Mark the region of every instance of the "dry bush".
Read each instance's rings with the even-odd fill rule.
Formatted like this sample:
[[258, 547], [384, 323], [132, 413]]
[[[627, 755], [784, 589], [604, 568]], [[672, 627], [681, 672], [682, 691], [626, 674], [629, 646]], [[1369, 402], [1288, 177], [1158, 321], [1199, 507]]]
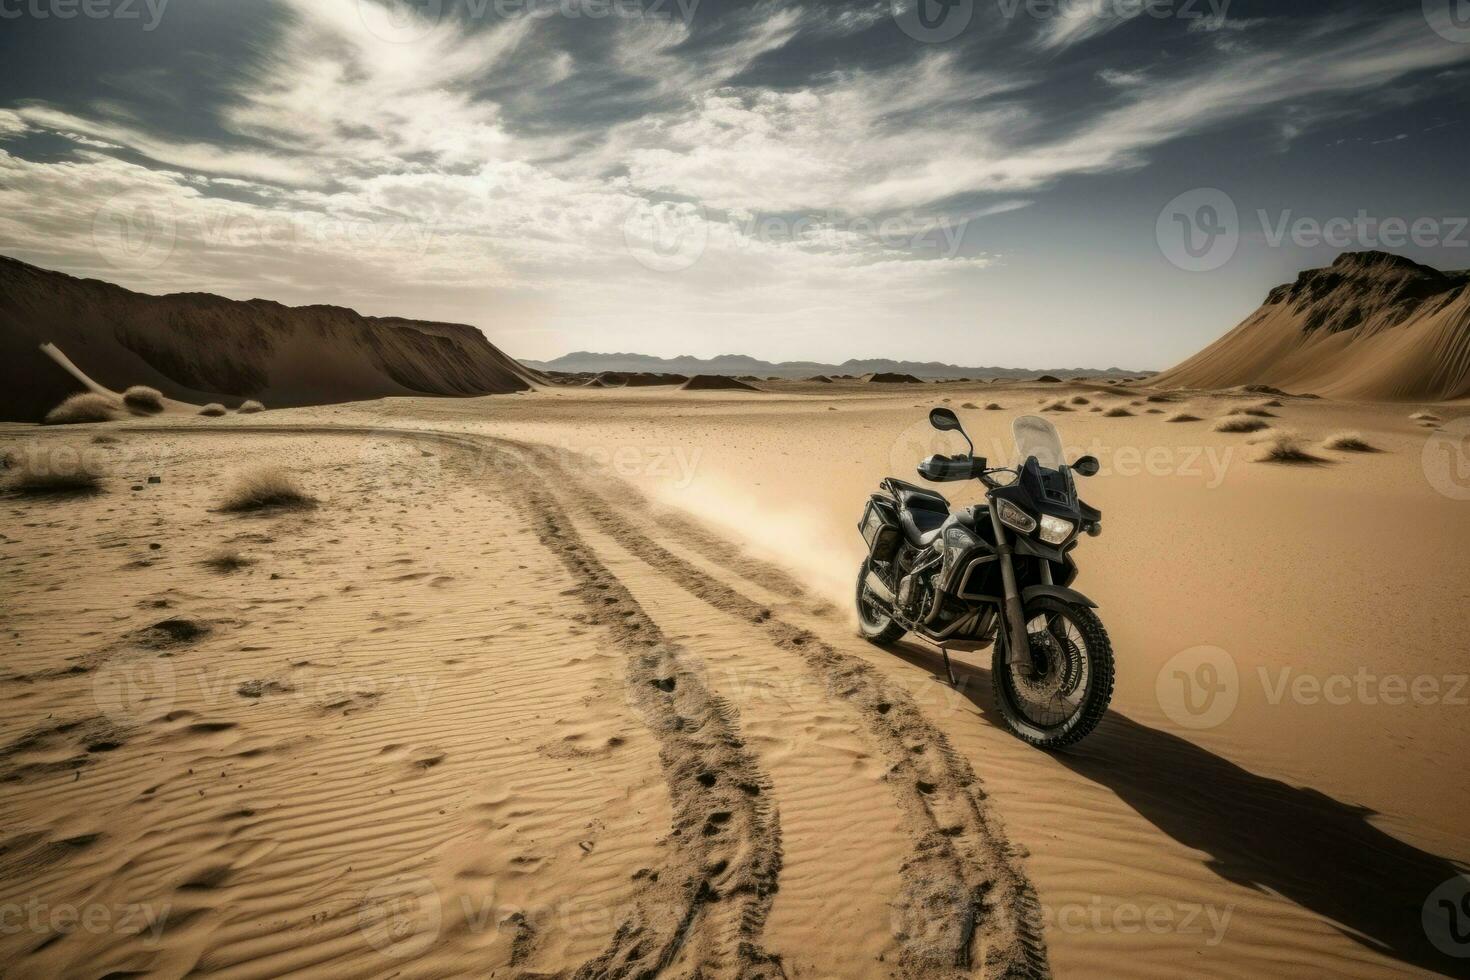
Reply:
[[1003, 410], [1003, 406], [994, 402], [990, 402], [985, 405], [985, 410], [990, 411], [998, 411]]
[[1373, 453], [1382, 451], [1363, 439], [1360, 433], [1356, 431], [1343, 431], [1327, 437], [1322, 444], [1325, 449], [1348, 452]]
[[1090, 400], [1082, 395], [1076, 395], [1071, 400], [1071, 404], [1076, 405], [1086, 405], [1090, 404]]
[[46, 425], [108, 422], [115, 419], [118, 406], [115, 400], [104, 395], [87, 391], [71, 396], [49, 412], [44, 419]]
[[163, 394], [150, 386], [136, 385], [126, 389], [122, 396], [124, 405], [131, 410], [142, 413], [159, 413], [164, 411]]
[[1306, 451], [1299, 436], [1293, 432], [1285, 430], [1279, 430], [1253, 440], [1260, 448], [1255, 461], [1294, 464], [1315, 464], [1325, 462], [1325, 460]]
[[302, 509], [315, 506], [316, 501], [299, 488], [292, 476], [280, 466], [264, 466], [239, 476], [221, 503], [220, 510], [229, 513], [246, 513], [267, 510]]
[[93, 444], [104, 445], [116, 444], [121, 441], [118, 437], [106, 434], [100, 434], [92, 437], [91, 441]]
[[198, 413], [200, 416], [217, 417], [226, 415], [227, 411], [224, 406], [218, 403], [209, 403], [201, 408]]
[[1265, 408], [1282, 407], [1282, 403], [1280, 400], [1272, 398], [1258, 403], [1256, 407]]
[[1134, 413], [1127, 408], [1121, 406], [1117, 406], [1107, 410], [1103, 413], [1104, 417], [1109, 418], [1134, 417]]
[[1437, 422], [1441, 421], [1441, 417], [1431, 412], [1423, 411], [1412, 414], [1410, 417], [1411, 420], [1420, 421]]
[[1274, 418], [1278, 416], [1264, 408], [1250, 407], [1233, 409], [1229, 414], [1232, 415], [1256, 417], [1257, 418]]
[[1041, 411], [1050, 412], [1070, 412], [1074, 410], [1064, 402], [1060, 401], [1056, 401], [1043, 407]]
[[1145, 400], [1151, 403], [1171, 403], [1177, 401], [1178, 397], [1171, 394], [1157, 393], [1148, 395]]
[[253, 560], [245, 557], [236, 551], [221, 551], [204, 560], [201, 564], [220, 575], [229, 574], [254, 564]]
[[253, 414], [265, 411], [265, 407], [261, 402], [251, 399], [246, 399], [236, 410], [238, 414]]
[[67, 447], [70, 451], [63, 453], [60, 447], [53, 447], [50, 452], [29, 454], [19, 457], [8, 454], [3, 478], [0, 482], [0, 488], [9, 493], [28, 496], [77, 496], [95, 494], [103, 490], [103, 473], [87, 455], [78, 449]]
[[1201, 421], [1201, 418], [1192, 414], [1185, 412], [1181, 412], [1170, 417], [1165, 421], [1173, 423], [1184, 423]]
[[1269, 424], [1258, 419], [1240, 416], [1228, 416], [1219, 421], [1214, 427], [1214, 431], [1226, 433], [1247, 433], [1258, 432], [1270, 428]]

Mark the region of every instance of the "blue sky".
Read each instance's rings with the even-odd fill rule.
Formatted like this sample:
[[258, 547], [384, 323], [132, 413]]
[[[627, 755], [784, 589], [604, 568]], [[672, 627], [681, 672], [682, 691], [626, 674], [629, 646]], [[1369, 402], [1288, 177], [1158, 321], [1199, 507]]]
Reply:
[[152, 292], [196, 290], [474, 323], [512, 354], [541, 359], [576, 349], [825, 360], [884, 355], [970, 364], [1165, 367], [1211, 341], [1255, 307], [1270, 287], [1349, 249], [1380, 247], [1444, 268], [1470, 268], [1465, 161], [1470, 145], [1470, 6], [1462, 0], [1359, 4], [1225, 0], [914, 0], [839, 3], [673, 0], [0, 0], [0, 251], [31, 262]]

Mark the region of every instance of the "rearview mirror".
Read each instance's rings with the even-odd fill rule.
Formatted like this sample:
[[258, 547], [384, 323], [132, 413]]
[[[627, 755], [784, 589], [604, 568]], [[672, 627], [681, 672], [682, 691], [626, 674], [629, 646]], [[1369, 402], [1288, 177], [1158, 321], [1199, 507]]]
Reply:
[[940, 407], [932, 410], [929, 415], [929, 420], [933, 428], [944, 431], [962, 430], [961, 423], [953, 411], [947, 408]]
[[1072, 470], [1079, 475], [1086, 477], [1091, 477], [1096, 475], [1100, 469], [1100, 463], [1095, 457], [1089, 455], [1078, 458], [1072, 465]]

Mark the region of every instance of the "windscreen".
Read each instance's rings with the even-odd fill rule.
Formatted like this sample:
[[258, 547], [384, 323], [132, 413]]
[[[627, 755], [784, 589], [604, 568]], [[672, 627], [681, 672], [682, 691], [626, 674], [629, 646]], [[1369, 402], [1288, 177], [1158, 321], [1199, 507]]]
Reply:
[[1057, 471], [1063, 464], [1063, 450], [1059, 434], [1053, 425], [1045, 419], [1037, 416], [1021, 416], [1013, 422], [1013, 431], [1017, 453], [1016, 466], [1023, 465], [1028, 457], [1035, 457], [1039, 466]]

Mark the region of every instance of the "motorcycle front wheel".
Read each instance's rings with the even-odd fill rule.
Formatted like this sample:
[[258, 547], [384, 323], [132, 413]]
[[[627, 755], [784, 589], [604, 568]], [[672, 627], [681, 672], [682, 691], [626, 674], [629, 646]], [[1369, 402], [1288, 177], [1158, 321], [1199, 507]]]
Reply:
[[997, 706], [1011, 731], [1028, 744], [1051, 751], [1076, 743], [1094, 729], [1107, 710], [1114, 684], [1114, 664], [1109, 637], [1099, 617], [1088, 607], [1045, 595], [1031, 602], [1025, 611], [1029, 649], [1016, 665], [1007, 663], [1007, 644], [1003, 635], [995, 645], [992, 662], [992, 682]]
[[906, 632], [903, 627], [894, 622], [893, 618], [884, 612], [866, 586], [866, 578], [870, 568], [870, 559], [865, 559], [859, 567], [856, 586], [856, 606], [860, 635], [869, 642], [879, 645], [888, 645], [900, 639]]

